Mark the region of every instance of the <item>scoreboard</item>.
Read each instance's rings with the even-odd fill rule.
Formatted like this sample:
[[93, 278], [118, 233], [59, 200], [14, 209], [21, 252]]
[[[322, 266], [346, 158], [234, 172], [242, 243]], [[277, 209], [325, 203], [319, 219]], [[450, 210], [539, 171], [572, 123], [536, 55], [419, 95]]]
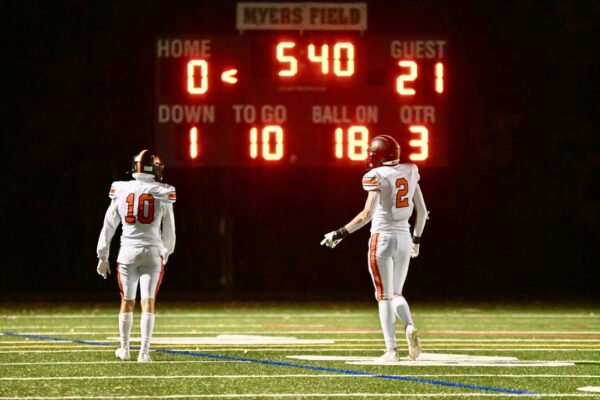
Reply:
[[447, 166], [448, 124], [447, 100], [449, 89], [447, 40], [437, 37], [370, 36], [366, 33], [328, 32], [252, 32], [236, 35], [160, 36], [155, 43], [156, 89], [155, 130], [157, 151], [170, 166], [225, 167], [260, 166], [284, 166], [329, 167], [364, 166], [369, 139], [380, 134], [392, 135], [401, 143], [401, 160], [423, 166]]

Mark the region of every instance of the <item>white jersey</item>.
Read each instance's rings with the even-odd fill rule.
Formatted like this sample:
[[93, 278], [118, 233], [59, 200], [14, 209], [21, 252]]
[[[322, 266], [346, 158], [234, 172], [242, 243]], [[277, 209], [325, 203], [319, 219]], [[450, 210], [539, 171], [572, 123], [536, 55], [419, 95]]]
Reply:
[[121, 246], [144, 247], [158, 247], [163, 255], [168, 257], [174, 250], [175, 240], [175, 228], [172, 205], [176, 200], [175, 188], [167, 184], [156, 182], [152, 176], [147, 174], [134, 174], [135, 180], [113, 182], [109, 194], [112, 201], [106, 214], [97, 249], [98, 258], [102, 260], [108, 260], [110, 243], [119, 223], [123, 223], [121, 241]]
[[368, 191], [378, 190], [380, 193], [378, 197], [378, 201], [374, 207], [371, 228], [371, 233], [410, 233], [410, 228], [409, 219], [413, 211], [414, 207], [413, 197], [418, 186], [419, 176], [417, 165], [412, 164], [400, 164], [392, 166], [383, 166], [372, 169], [365, 174], [362, 181], [363, 188]]

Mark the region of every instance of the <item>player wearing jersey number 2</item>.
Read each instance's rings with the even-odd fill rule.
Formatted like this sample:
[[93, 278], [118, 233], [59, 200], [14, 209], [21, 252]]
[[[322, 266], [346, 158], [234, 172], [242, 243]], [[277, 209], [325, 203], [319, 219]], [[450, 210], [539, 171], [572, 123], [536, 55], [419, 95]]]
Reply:
[[[408, 304], [402, 294], [403, 286], [407, 275], [410, 258], [418, 256], [420, 239], [428, 214], [421, 191], [418, 184], [419, 174], [415, 164], [399, 164], [400, 146], [392, 136], [383, 135], [372, 138], [368, 152], [368, 172], [363, 176], [362, 184], [368, 195], [364, 209], [346, 225], [338, 230], [327, 233], [321, 243], [331, 248], [335, 247], [343, 238], [359, 229], [371, 221], [371, 234], [368, 253], [368, 263], [379, 308], [379, 315], [387, 351], [378, 359], [383, 362], [393, 362], [399, 359], [396, 345], [395, 322], [396, 315], [403, 324], [407, 340], [410, 358], [415, 359], [422, 353], [417, 332], [414, 325]], [[411, 238], [409, 220], [414, 208], [416, 212], [416, 219], [413, 234]]]
[[133, 313], [138, 285], [139, 283], [142, 313], [140, 321], [141, 341], [138, 362], [151, 362], [149, 350], [155, 319], [155, 299], [162, 281], [165, 265], [175, 246], [175, 224], [173, 212], [173, 204], [176, 199], [175, 188], [162, 182], [164, 166], [158, 157], [150, 154], [147, 149], [134, 156], [132, 167], [133, 180], [113, 182], [109, 195], [111, 203], [106, 213], [97, 248], [98, 262], [97, 271], [105, 280], [111, 271], [108, 260], [110, 244], [119, 223], [123, 224], [120, 249], [117, 259], [117, 277], [122, 298], [119, 317], [120, 346], [114, 354], [123, 361], [130, 359], [130, 351], [129, 338], [133, 323]]

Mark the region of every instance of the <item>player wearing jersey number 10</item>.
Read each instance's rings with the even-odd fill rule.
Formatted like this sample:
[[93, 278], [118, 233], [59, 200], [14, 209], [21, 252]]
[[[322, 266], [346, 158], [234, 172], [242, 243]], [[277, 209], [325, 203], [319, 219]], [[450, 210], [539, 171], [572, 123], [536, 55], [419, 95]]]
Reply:
[[111, 202], [105, 216], [97, 247], [98, 262], [97, 271], [105, 280], [111, 272], [108, 260], [111, 241], [119, 224], [123, 224], [120, 249], [117, 259], [117, 277], [121, 295], [121, 303], [119, 317], [120, 346], [114, 354], [123, 361], [130, 360], [130, 350], [129, 339], [133, 323], [133, 312], [139, 283], [142, 313], [140, 321], [141, 341], [138, 362], [150, 362], [149, 348], [155, 321], [155, 301], [164, 273], [164, 267], [175, 246], [175, 224], [173, 212], [173, 204], [176, 200], [175, 187], [162, 183], [164, 166], [158, 156], [150, 154], [148, 150], [144, 150], [134, 157], [132, 165], [132, 180], [113, 182], [109, 194]]
[[[392, 136], [383, 135], [372, 138], [368, 152], [367, 166], [369, 170], [363, 177], [362, 184], [368, 195], [364, 209], [342, 228], [326, 234], [321, 244], [333, 248], [345, 237], [372, 221], [368, 255], [368, 263], [378, 303], [380, 320], [387, 351], [378, 360], [388, 362], [398, 361], [399, 358], [396, 345], [395, 322], [396, 315], [404, 326], [410, 358], [415, 360], [421, 352], [417, 331], [414, 325], [408, 304], [401, 292], [408, 272], [410, 257], [418, 257], [420, 238], [429, 215], [418, 183], [419, 175], [417, 167], [413, 164], [400, 164], [400, 146]], [[409, 218], [416, 208], [416, 219], [413, 234], [411, 238]]]

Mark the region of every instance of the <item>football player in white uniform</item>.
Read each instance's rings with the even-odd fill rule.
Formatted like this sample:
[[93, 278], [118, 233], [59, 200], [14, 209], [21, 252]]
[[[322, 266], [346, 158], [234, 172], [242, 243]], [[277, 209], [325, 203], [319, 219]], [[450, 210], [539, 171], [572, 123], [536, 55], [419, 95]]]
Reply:
[[117, 259], [117, 277], [122, 299], [119, 316], [120, 347], [115, 352], [117, 357], [125, 361], [130, 359], [130, 351], [129, 338], [133, 323], [133, 313], [138, 285], [139, 283], [142, 313], [140, 321], [141, 335], [141, 342], [138, 362], [150, 362], [149, 348], [155, 321], [155, 299], [162, 281], [165, 265], [175, 246], [175, 225], [173, 207], [176, 197], [175, 187], [162, 183], [164, 166], [158, 157], [151, 154], [148, 150], [144, 150], [134, 157], [132, 165], [132, 180], [113, 182], [109, 194], [111, 203], [106, 213], [97, 248], [98, 262], [97, 271], [105, 280], [111, 271], [108, 259], [111, 241], [119, 224], [123, 223], [120, 249]]
[[[321, 244], [333, 248], [345, 237], [372, 221], [368, 255], [368, 263], [379, 308], [379, 315], [387, 351], [379, 359], [384, 362], [399, 360], [396, 344], [395, 321], [396, 316], [400, 319], [404, 327], [411, 359], [415, 359], [422, 353], [417, 331], [414, 325], [407, 301], [402, 295], [402, 291], [408, 271], [410, 257], [418, 257], [420, 238], [429, 215], [418, 183], [419, 175], [416, 164], [400, 164], [400, 146], [392, 136], [382, 135], [373, 138], [370, 143], [367, 162], [369, 170], [364, 176], [362, 181], [363, 187], [368, 193], [364, 209], [342, 228], [326, 234]], [[413, 234], [411, 238], [409, 218], [416, 208], [416, 219]]]

